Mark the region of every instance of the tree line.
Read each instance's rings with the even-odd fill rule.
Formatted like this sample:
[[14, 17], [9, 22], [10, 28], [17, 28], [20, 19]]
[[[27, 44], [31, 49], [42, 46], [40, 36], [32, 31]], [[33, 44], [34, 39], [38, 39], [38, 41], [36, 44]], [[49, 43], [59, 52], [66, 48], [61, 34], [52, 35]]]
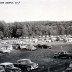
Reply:
[[21, 22], [7, 23], [3, 21], [0, 21], [0, 38], [9, 37], [10, 38], [15, 37], [19, 38], [17, 37], [31, 36], [35, 37], [36, 36], [49, 35], [67, 35], [72, 34], [72, 21], [59, 21], [61, 22], [53, 21], [33, 21], [25, 22]]

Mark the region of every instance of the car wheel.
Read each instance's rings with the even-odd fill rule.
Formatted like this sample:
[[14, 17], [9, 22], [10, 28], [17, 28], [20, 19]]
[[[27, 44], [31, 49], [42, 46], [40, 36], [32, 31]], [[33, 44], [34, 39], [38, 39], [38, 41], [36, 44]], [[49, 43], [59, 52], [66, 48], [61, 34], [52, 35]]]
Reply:
[[30, 71], [32, 69], [28, 67], [27, 70], [28, 71]]
[[68, 58], [71, 59], [71, 57]]

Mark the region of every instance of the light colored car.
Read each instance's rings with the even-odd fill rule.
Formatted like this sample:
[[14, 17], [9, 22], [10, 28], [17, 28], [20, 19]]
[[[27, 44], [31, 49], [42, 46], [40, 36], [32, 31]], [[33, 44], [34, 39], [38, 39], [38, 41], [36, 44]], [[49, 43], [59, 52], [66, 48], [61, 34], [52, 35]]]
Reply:
[[38, 63], [35, 63], [33, 62], [29, 59], [20, 59], [20, 61], [19, 59], [15, 65], [14, 63], [15, 66], [20, 68], [22, 70], [27, 70], [28, 71], [33, 70], [38, 68]]
[[32, 44], [21, 44], [20, 47], [21, 49], [32, 50], [30, 51], [36, 50], [36, 46], [35, 48]]
[[0, 50], [1, 51], [4, 53], [10, 53], [12, 49], [13, 48], [9, 48], [8, 46], [2, 46]]
[[3, 66], [0, 66], [0, 72], [5, 72], [5, 70]]
[[5, 70], [5, 72], [21, 72], [21, 69], [16, 67], [14, 67], [13, 63], [7, 62], [3, 63], [1, 63], [0, 66], [3, 66]]
[[12, 51], [10, 50], [6, 49], [8, 50], [2, 50], [4, 54], [5, 53], [10, 53]]
[[26, 49], [27, 48], [27, 44], [20, 44], [20, 48], [22, 49]]

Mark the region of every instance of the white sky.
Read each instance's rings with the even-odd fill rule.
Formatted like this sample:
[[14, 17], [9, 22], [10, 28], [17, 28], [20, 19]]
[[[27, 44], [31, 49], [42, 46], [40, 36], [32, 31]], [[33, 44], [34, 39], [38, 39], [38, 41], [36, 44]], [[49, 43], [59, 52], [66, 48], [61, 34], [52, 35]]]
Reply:
[[59, 21], [68, 20], [72, 20], [72, 0], [1, 0], [0, 1], [1, 2], [5, 1], [4, 2], [10, 1], [8, 2], [19, 2], [20, 1], [20, 3], [18, 4], [0, 4], [0, 20], [3, 20], [7, 22], [22, 21], [32, 21], [36, 20], [34, 21], [44, 20]]

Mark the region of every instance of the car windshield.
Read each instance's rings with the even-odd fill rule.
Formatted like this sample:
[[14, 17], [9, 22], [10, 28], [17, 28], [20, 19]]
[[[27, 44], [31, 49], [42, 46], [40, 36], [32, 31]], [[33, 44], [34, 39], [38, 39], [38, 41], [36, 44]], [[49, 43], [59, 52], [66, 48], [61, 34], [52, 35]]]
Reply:
[[10, 64], [5, 66], [8, 68], [13, 68], [15, 66], [12, 64]]
[[23, 61], [18, 61], [18, 63], [27, 64], [31, 63], [31, 61], [29, 60], [21, 60]]

